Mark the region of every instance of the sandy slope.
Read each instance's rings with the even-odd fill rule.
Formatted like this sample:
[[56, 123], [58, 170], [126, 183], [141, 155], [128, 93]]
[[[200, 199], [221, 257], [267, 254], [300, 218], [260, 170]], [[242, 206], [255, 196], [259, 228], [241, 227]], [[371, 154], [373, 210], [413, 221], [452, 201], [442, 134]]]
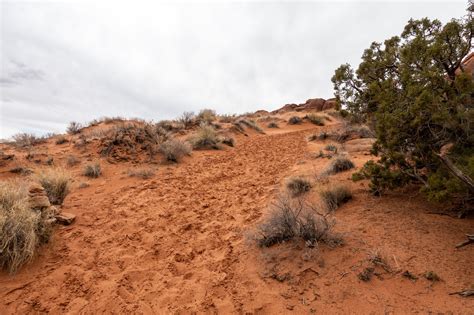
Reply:
[[[474, 284], [472, 265], [474, 246], [455, 250], [453, 246], [474, 229], [473, 218], [462, 220], [427, 213], [433, 210], [421, 197], [408, 190], [381, 199], [370, 196], [365, 187], [349, 182], [350, 171], [334, 176], [330, 182], [344, 181], [352, 186], [356, 198], [337, 211], [337, 230], [343, 233], [347, 245], [333, 249], [324, 247], [309, 249], [298, 243], [285, 244], [262, 250], [248, 241], [246, 236], [265, 214], [269, 203], [276, 195], [284, 178], [293, 174], [317, 175], [329, 160], [311, 158], [308, 152], [317, 152], [324, 143], [308, 144], [305, 138], [309, 133], [324, 128], [305, 125], [259, 135], [237, 138], [237, 147], [219, 151], [195, 152], [180, 165], [160, 166], [155, 177], [146, 181], [123, 176], [124, 164], [106, 165], [104, 177], [94, 180], [89, 188], [74, 190], [65, 202], [64, 210], [78, 215], [78, 221], [70, 227], [59, 228], [51, 245], [46, 246], [38, 258], [13, 277], [0, 273], [0, 313], [6, 314], [38, 312], [95, 314], [100, 313], [252, 313], [265, 314], [288, 313], [393, 313], [398, 314], [435, 312], [461, 314], [474, 314], [474, 300], [447, 294]], [[376, 251], [380, 252], [394, 271], [377, 270], [378, 276], [366, 283], [359, 280], [356, 275], [369, 264], [367, 256]], [[443, 280], [434, 284], [421, 277], [414, 282], [400, 276], [405, 269], [417, 275], [433, 269]], [[355, 152], [352, 156], [359, 167], [369, 157]]]

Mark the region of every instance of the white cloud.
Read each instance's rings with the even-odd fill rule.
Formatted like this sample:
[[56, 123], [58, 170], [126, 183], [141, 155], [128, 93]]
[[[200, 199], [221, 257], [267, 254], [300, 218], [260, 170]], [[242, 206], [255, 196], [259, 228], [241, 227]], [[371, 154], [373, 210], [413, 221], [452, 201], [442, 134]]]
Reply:
[[311, 97], [332, 97], [331, 77], [335, 68], [346, 61], [356, 65], [365, 48], [374, 40], [381, 41], [390, 36], [399, 34], [408, 19], [426, 16], [443, 20], [464, 15], [465, 2], [383, 2], [250, 3], [151, 3], [129, 1], [125, 3], [105, 2], [63, 2], [1, 3], [0, 138], [22, 131], [42, 133], [63, 130], [69, 121], [88, 121], [103, 115], [114, 116], [118, 115], [158, 120], [177, 116], [183, 111], [210, 107], [222, 112], [242, 112], [260, 109], [273, 109], [289, 102], [302, 102]]

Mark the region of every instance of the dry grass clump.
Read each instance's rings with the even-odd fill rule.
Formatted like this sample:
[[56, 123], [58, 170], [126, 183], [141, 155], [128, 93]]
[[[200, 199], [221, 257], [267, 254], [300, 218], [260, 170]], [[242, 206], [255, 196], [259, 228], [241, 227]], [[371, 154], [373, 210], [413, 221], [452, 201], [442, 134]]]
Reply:
[[187, 142], [177, 139], [169, 139], [161, 144], [159, 148], [160, 151], [164, 156], [167, 161], [175, 162], [179, 162], [183, 156], [190, 154], [192, 150], [191, 146]]
[[297, 116], [295, 116], [291, 117], [288, 121], [289, 124], [291, 125], [300, 124], [302, 123], [302, 119], [301, 118]]
[[148, 179], [154, 176], [155, 172], [154, 168], [140, 167], [139, 168], [129, 169], [128, 171], [128, 175], [131, 177], [138, 177], [144, 179]]
[[310, 181], [302, 177], [292, 177], [287, 181], [286, 186], [288, 190], [291, 194], [293, 196], [298, 196], [303, 194], [309, 191], [312, 187]]
[[215, 120], [216, 120], [216, 115], [217, 117], [215, 110], [209, 109], [202, 109], [197, 116], [199, 123], [205, 123], [209, 124]]
[[99, 163], [98, 162], [94, 162], [96, 163], [89, 164], [85, 166], [83, 171], [83, 175], [92, 178], [98, 178], [102, 173], [101, 167]]
[[268, 218], [263, 223], [258, 226], [256, 240], [258, 245], [262, 247], [269, 247], [276, 244], [292, 240], [296, 238], [304, 240], [307, 246], [312, 247], [317, 246], [318, 242], [326, 242], [330, 244], [336, 244], [342, 242], [331, 234], [331, 230], [334, 224], [333, 220], [330, 220], [329, 215], [324, 215], [318, 212], [316, 208], [311, 205], [301, 198], [296, 199], [292, 199], [285, 197], [281, 197], [273, 204], [273, 208]]
[[28, 175], [34, 172], [30, 169], [26, 167], [18, 166], [16, 166], [9, 170], [11, 173], [23, 175]]
[[320, 116], [313, 114], [308, 114], [310, 115], [306, 115], [305, 119], [306, 118], [312, 123], [319, 126], [324, 126], [324, 118]]
[[236, 117], [236, 115], [234, 114], [222, 114], [224, 115], [219, 115], [218, 118], [219, 122], [224, 123], [233, 123], [235, 121]]
[[279, 128], [278, 124], [275, 122], [271, 122], [266, 126], [269, 128]]
[[63, 144], [68, 142], [68, 141], [66, 137], [61, 135], [61, 136], [58, 137], [55, 142], [58, 145]]
[[343, 204], [349, 201], [352, 197], [352, 193], [347, 186], [340, 185], [336, 185], [336, 186], [320, 191], [320, 196], [323, 203], [328, 211], [333, 211], [340, 207]]
[[194, 149], [220, 149], [219, 143], [219, 139], [215, 130], [213, 127], [206, 125], [202, 125], [197, 132], [197, 134], [190, 140]]
[[72, 167], [79, 164], [80, 162], [80, 161], [76, 156], [72, 155], [68, 155], [66, 158], [66, 163], [68, 167]]
[[80, 123], [76, 122], [72, 121], [74, 122], [70, 122], [69, 126], [67, 128], [67, 133], [73, 135], [77, 134], [81, 132], [82, 126]]
[[264, 133], [263, 129], [253, 120], [249, 119], [241, 119], [236, 122], [239, 124], [255, 130], [256, 131], [260, 133]]
[[45, 138], [37, 137], [33, 134], [25, 133], [20, 133], [16, 134], [12, 137], [14, 141], [13, 143], [16, 147], [23, 148], [27, 148], [33, 146], [33, 145], [45, 142], [46, 140]]
[[349, 159], [343, 156], [339, 156], [333, 160], [325, 171], [325, 173], [330, 174], [334, 174], [345, 171], [351, 169], [355, 167], [354, 163]]
[[42, 185], [46, 192], [49, 200], [51, 204], [56, 205], [61, 205], [67, 195], [70, 191], [71, 178], [70, 174], [66, 171], [60, 168], [50, 168], [40, 172], [37, 176], [38, 182]]
[[0, 269], [4, 269], [11, 273], [15, 272], [24, 264], [31, 260], [34, 255], [37, 248], [40, 244], [48, 241], [51, 234], [52, 214], [47, 211], [40, 212], [30, 208], [26, 182], [12, 181], [4, 181], [0, 183]]

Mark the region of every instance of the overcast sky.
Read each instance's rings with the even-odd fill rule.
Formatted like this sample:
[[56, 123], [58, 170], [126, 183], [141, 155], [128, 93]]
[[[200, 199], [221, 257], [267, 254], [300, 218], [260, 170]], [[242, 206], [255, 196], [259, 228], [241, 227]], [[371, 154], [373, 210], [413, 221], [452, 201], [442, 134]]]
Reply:
[[124, 116], [158, 120], [176, 117], [184, 111], [197, 111], [202, 108], [214, 108], [220, 113], [239, 113], [261, 109], [275, 109], [287, 103], [300, 103], [309, 98], [333, 96], [330, 79], [335, 68], [346, 62], [357, 65], [364, 49], [373, 41], [382, 41], [390, 36], [399, 34], [410, 17], [419, 18], [423, 17], [438, 18], [444, 22], [464, 15], [467, 1], [426, 2], [341, 2], [275, 3], [267, 2], [164, 4], [131, 1], [119, 5], [112, 1], [99, 5], [93, 2], [16, 2], [1, 2], [0, 138], [6, 138], [18, 132], [32, 132], [38, 134], [49, 132], [63, 132], [70, 121], [86, 122], [101, 116]]

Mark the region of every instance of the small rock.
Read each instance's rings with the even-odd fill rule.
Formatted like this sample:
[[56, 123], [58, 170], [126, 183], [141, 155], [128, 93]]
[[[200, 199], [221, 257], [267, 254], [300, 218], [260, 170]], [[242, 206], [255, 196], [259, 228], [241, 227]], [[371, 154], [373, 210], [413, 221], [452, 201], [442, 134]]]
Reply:
[[69, 225], [75, 221], [76, 215], [70, 213], [62, 212], [61, 214], [57, 214], [55, 217], [58, 223], [65, 225]]
[[45, 195], [34, 195], [36, 196], [31, 196], [29, 200], [31, 208], [34, 209], [42, 209], [50, 207], [50, 202], [47, 196]]

